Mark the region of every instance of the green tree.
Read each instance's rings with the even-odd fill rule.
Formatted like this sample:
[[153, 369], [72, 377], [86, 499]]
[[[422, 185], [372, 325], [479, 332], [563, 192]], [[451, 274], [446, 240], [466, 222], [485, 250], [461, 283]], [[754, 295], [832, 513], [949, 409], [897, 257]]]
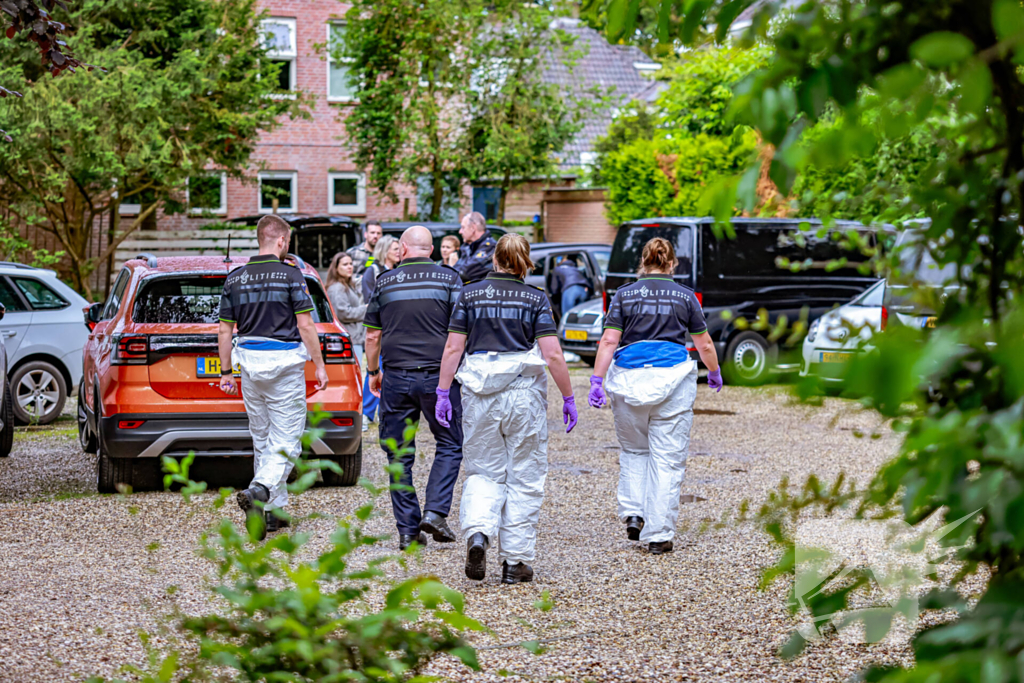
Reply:
[[[844, 1], [807, 0], [790, 17], [777, 18], [770, 34], [767, 29], [778, 4], [763, 4], [745, 39], [771, 42], [776, 55], [732, 103], [739, 120], [755, 127], [774, 148], [769, 175], [785, 193], [807, 167], [832, 168], [879, 153], [886, 139], [897, 139], [922, 126], [932, 126], [943, 151], [911, 178], [899, 206], [877, 206], [877, 221], [917, 212], [929, 218], [916, 247], [952, 269], [956, 295], [939, 297], [933, 288], [917, 287], [915, 299], [939, 312], [934, 331], [898, 326], [877, 337], [876, 352], [861, 357], [849, 368], [850, 387], [905, 435], [897, 455], [863, 489], [836, 481], [830, 488], [813, 479], [795, 496], [782, 488], [761, 511], [766, 528], [785, 550], [765, 579], [795, 572], [792, 524], [808, 511], [827, 514], [847, 505], [862, 517], [901, 516], [911, 526], [934, 516], [959, 524], [940, 541], [961, 565], [952, 580], [925, 593], [925, 608], [956, 610], [956, 620], [937, 619], [914, 634], [915, 667], [908, 670], [877, 667], [864, 674], [867, 681], [891, 683], [1023, 681], [1021, 632], [1024, 628], [1024, 364], [1020, 351], [1024, 328], [1024, 249], [1020, 218], [1024, 213], [1024, 87], [1019, 66], [1024, 60], [1024, 10], [1018, 0], [882, 0]], [[690, 2], [679, 38], [691, 40], [699, 27], [715, 25], [720, 34], [752, 0]], [[849, 568], [842, 582], [803, 601], [816, 618], [845, 610], [871, 575], [864, 568]], [[736, 204], [752, 206], [757, 167], [719, 187], [708, 201], [724, 219]], [[873, 640], [886, 635], [899, 605], [879, 607], [863, 618]], [[840, 119], [813, 139], [802, 139], [807, 126], [837, 113]], [[795, 632], [782, 654], [795, 655], [807, 645], [803, 635]], [[983, 587], [975, 600], [967, 601], [971, 579]], [[889, 262], [891, 277], [901, 279], [899, 262]], [[623, 16], [636, 12], [622, 4]]]
[[393, 185], [401, 181], [415, 186], [422, 173], [430, 177], [432, 196], [429, 218], [437, 221], [451, 178], [464, 176], [470, 151], [466, 143], [466, 99], [472, 76], [471, 60], [472, 44], [484, 18], [483, 7], [472, 0], [421, 3], [410, 0], [355, 0], [346, 15], [345, 40], [331, 49], [335, 56], [350, 59], [349, 79], [358, 91], [358, 102], [345, 115], [347, 136], [356, 164], [369, 170], [369, 183], [386, 196], [395, 197]]
[[[265, 53], [254, 0], [84, 0], [75, 10], [71, 20], [80, 28], [75, 37], [77, 53], [84, 59], [104, 65], [106, 71], [79, 72], [74, 78], [44, 78], [45, 70], [36, 61], [19, 59], [23, 46], [9, 41], [0, 46], [0, 80], [20, 79], [31, 84], [19, 106], [8, 108], [7, 129], [16, 134], [14, 143], [0, 147], [0, 197], [12, 220], [54, 235], [70, 262], [71, 276], [76, 287], [91, 299], [90, 273], [114, 251], [121, 242], [159, 210], [183, 210], [181, 200], [188, 179], [213, 166], [239, 177], [248, 166], [259, 132], [276, 128], [280, 115], [297, 111], [304, 101], [269, 98], [277, 79], [259, 78], [259, 64]], [[100, 254], [90, 249], [103, 217], [114, 219], [109, 242]], [[140, 202], [144, 209], [131, 221], [121, 222], [118, 209], [121, 202]]]
[[652, 140], [660, 124], [656, 108], [644, 101], [638, 101], [629, 103], [613, 120], [606, 133], [595, 140], [594, 149], [597, 157], [593, 166], [591, 183], [595, 185], [605, 183], [602, 169], [607, 162], [608, 155], [638, 140]]
[[565, 11], [557, 5], [540, 5], [504, 0], [490, 7], [487, 26], [481, 31], [473, 46], [472, 88], [467, 94], [470, 120], [468, 135], [471, 152], [471, 174], [474, 179], [492, 178], [501, 190], [497, 222], [503, 225], [507, 195], [512, 189], [535, 178], [549, 175], [555, 171], [556, 156], [582, 127], [584, 116], [593, 114], [602, 105], [598, 94], [588, 92], [566, 93], [557, 85], [543, 80], [544, 66], [550, 60], [561, 60], [570, 68], [575, 57], [574, 38], [563, 31], [550, 28], [551, 22]]

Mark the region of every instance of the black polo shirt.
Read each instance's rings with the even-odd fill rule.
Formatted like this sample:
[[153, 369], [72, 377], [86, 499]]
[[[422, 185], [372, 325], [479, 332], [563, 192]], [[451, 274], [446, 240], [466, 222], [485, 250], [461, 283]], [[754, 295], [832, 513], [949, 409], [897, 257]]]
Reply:
[[679, 284], [668, 276], [642, 276], [634, 283], [618, 290], [611, 301], [605, 318], [604, 327], [622, 331], [620, 346], [640, 341], [666, 341], [684, 345], [686, 333], [700, 334], [708, 329], [700, 304], [692, 290]]
[[250, 258], [246, 265], [236, 269], [227, 275], [221, 299], [219, 314], [220, 321], [236, 323], [239, 336], [258, 336], [282, 341], [297, 342], [301, 341], [295, 314], [313, 311], [314, 307], [305, 279], [297, 267], [282, 262], [276, 255], [261, 255]]
[[463, 290], [448, 327], [448, 331], [467, 335], [466, 352], [470, 354], [484, 352], [517, 352], [529, 350], [540, 337], [557, 335], [557, 329], [549, 301], [543, 290], [529, 285], [509, 274], [492, 272], [484, 280], [466, 285]]
[[448, 323], [462, 289], [462, 283], [457, 273], [450, 268], [437, 266], [428, 258], [411, 258], [403, 261], [395, 268], [381, 274], [378, 278], [364, 318], [364, 327], [381, 330], [381, 364], [386, 368], [439, 371], [447, 336]]

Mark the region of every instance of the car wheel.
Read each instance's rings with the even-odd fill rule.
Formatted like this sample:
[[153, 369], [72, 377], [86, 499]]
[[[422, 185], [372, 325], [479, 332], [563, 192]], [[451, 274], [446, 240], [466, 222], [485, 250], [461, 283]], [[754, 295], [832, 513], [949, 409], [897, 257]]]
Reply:
[[361, 473], [362, 457], [362, 441], [359, 445], [355, 453], [346, 455], [336, 455], [329, 458], [339, 465], [343, 471], [340, 475], [328, 469], [322, 470], [323, 486], [344, 487], [354, 486], [358, 481]]
[[0, 457], [6, 457], [10, 455], [13, 447], [13, 441], [15, 426], [15, 420], [13, 410], [10, 383], [6, 382], [4, 387], [2, 399], [2, 412], [3, 427], [0, 431]]
[[66, 402], [67, 390], [64, 378], [61, 372], [51, 364], [43, 361], [33, 361], [20, 366], [12, 374], [10, 380], [14, 402], [13, 407], [16, 420], [22, 424], [49, 424], [59, 416]]
[[78, 394], [77, 417], [79, 439], [83, 452], [90, 454], [97, 454], [97, 442], [96, 435], [89, 422], [85, 399], [85, 385], [84, 380], [80, 385]]
[[769, 374], [769, 344], [760, 334], [750, 331], [745, 331], [735, 336], [728, 345], [722, 369], [726, 380], [729, 384], [751, 386], [763, 383]]

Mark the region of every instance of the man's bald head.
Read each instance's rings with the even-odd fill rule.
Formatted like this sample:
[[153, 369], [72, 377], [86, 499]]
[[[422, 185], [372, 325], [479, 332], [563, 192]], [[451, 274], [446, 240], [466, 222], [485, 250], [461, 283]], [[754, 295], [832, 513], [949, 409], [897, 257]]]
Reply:
[[403, 232], [400, 241], [402, 254], [401, 259], [429, 257], [433, 250], [433, 239], [429, 230], [423, 226], [411, 226]]

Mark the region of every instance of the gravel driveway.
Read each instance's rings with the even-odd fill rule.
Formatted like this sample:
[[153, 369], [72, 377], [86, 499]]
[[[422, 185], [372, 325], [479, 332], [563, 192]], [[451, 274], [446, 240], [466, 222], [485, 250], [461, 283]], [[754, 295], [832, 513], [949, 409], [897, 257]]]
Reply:
[[[700, 385], [683, 501], [679, 535], [675, 552], [658, 558], [627, 539], [615, 513], [618, 451], [609, 410], [581, 409], [581, 425], [568, 437], [562, 431], [557, 391], [550, 391], [550, 462], [533, 585], [503, 586], [493, 552], [484, 583], [471, 582], [463, 576], [464, 545], [431, 544], [410, 571], [431, 573], [467, 595], [467, 612], [494, 630], [492, 635], [472, 635], [485, 671], [476, 674], [448, 659], [433, 663], [432, 672], [457, 680], [682, 681], [841, 681], [870, 661], [910, 662], [909, 648], [835, 643], [813, 646], [795, 662], [781, 662], [773, 654], [793, 623], [784, 607], [782, 584], [763, 594], [756, 589], [760, 569], [774, 562], [774, 549], [749, 524], [697, 532], [749, 497], [755, 505], [786, 473], [799, 482], [811, 471], [828, 478], [843, 470], [863, 480], [896, 451], [896, 437], [885, 428], [880, 438], [856, 438], [879, 428], [877, 417], [848, 402], [829, 398], [821, 408], [794, 404], [783, 387], [752, 389], [728, 387], [717, 395]], [[52, 429], [18, 432], [12, 457], [0, 461], [0, 677], [5, 681], [72, 681], [96, 673], [111, 675], [120, 664], [143, 660], [138, 631], [156, 632], [162, 617], [174, 607], [190, 612], [210, 609], [213, 602], [204, 580], [210, 567], [195, 554], [198, 538], [216, 519], [204, 506], [186, 506], [176, 493], [148, 493], [125, 497], [96, 495], [93, 459], [80, 453], [71, 420]], [[367, 498], [364, 490], [316, 489], [294, 499], [294, 513], [349, 513]], [[383, 484], [383, 459], [372, 428], [365, 442], [364, 474]], [[299, 524], [321, 547], [334, 524], [328, 519], [312, 519]], [[383, 516], [369, 523], [372, 533], [394, 532], [389, 504], [383, 500]], [[510, 644], [533, 639], [551, 640], [546, 653], [536, 656]], [[577, 397], [586, 397], [588, 371], [573, 371]], [[532, 605], [547, 590], [555, 608], [542, 614]], [[416, 486], [425, 485], [430, 455], [417, 464]], [[392, 548], [370, 548], [366, 556], [385, 554]], [[433, 452], [428, 436], [419, 450]], [[459, 485], [452, 517], [457, 522]]]

